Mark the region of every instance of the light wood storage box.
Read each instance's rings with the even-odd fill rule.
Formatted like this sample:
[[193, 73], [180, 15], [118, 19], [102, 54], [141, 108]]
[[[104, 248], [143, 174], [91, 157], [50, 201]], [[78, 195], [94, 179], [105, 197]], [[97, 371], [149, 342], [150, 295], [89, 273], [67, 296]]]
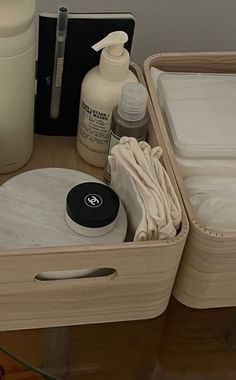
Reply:
[[[96, 246], [80, 246], [13, 250], [9, 251], [0, 250], [0, 330], [9, 330], [58, 326], [126, 320], [146, 319], [160, 315], [167, 307], [188, 232], [188, 223], [186, 215], [183, 209], [182, 226], [177, 238], [165, 241], [140, 242], [136, 243], [130, 242], [120, 244]], [[29, 163], [18, 172], [0, 176], [0, 184], [18, 173], [36, 168], [49, 167], [60, 167], [81, 170], [102, 180], [103, 170], [92, 167], [81, 160], [76, 151], [74, 137], [50, 137], [37, 135], [35, 139], [35, 145], [33, 155]], [[117, 275], [103, 278], [91, 278], [49, 281], [38, 281], [34, 279], [39, 272], [58, 271], [92, 268], [114, 268]], [[159, 134], [155, 132], [152, 126], [155, 119], [150, 101], [149, 108], [151, 120], [149, 141], [153, 146], [159, 143]], [[163, 161], [177, 192], [180, 197], [167, 154], [164, 149]], [[136, 65], [132, 65], [132, 69], [142, 82], [142, 73]]]
[[151, 67], [155, 67], [161, 70], [169, 72], [202, 72], [225, 73], [236, 73], [236, 53], [232, 52], [230, 53], [190, 53], [158, 54], [150, 56], [145, 60], [144, 67], [145, 75], [156, 117], [156, 129], [162, 133], [164, 141], [187, 213], [190, 223], [190, 231], [173, 292], [176, 298], [181, 302], [190, 307], [197, 308], [208, 308], [236, 306], [236, 233], [228, 233], [220, 234], [207, 229], [195, 219], [194, 211], [191, 205], [183, 183], [169, 138], [166, 127], [158, 101], [157, 93], [153, 85], [150, 71]]

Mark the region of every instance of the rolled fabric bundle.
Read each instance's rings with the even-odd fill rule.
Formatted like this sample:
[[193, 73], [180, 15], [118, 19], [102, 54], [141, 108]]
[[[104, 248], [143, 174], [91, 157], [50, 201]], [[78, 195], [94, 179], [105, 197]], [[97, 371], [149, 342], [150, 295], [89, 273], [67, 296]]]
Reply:
[[117, 193], [125, 206], [128, 218], [129, 225], [128, 230], [128, 238], [137, 241], [141, 241], [162, 239], [166, 239], [175, 237], [181, 222], [181, 208], [177, 197], [168, 175], [160, 160], [162, 153], [162, 149], [158, 146], [152, 149], [149, 144], [143, 141], [139, 142], [134, 138], [122, 137], [119, 143], [112, 150], [108, 158], [111, 166], [111, 186]]

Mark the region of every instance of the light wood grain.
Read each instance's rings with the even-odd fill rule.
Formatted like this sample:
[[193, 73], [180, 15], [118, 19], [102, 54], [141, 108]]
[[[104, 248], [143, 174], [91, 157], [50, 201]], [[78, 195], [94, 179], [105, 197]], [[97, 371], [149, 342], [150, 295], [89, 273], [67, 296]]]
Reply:
[[144, 70], [156, 117], [155, 129], [162, 135], [180, 191], [183, 200], [186, 208], [188, 217], [190, 221], [190, 231], [173, 292], [178, 300], [188, 306], [198, 308], [206, 308], [230, 306], [236, 306], [236, 233], [218, 233], [212, 230], [207, 229], [197, 220], [193, 209], [190, 203], [175, 157], [168, 135], [167, 130], [157, 98], [157, 93], [153, 85], [150, 73], [150, 68], [155, 67], [167, 71], [210, 72], [217, 72], [221, 73], [226, 72], [236, 73], [236, 53], [193, 53], [157, 54], [150, 57], [144, 62]]
[[[171, 240], [140, 243], [125, 243], [113, 245], [89, 246], [4, 250], [0, 250], [0, 330], [23, 329], [41, 327], [50, 327], [90, 323], [151, 318], [162, 313], [167, 307], [188, 231], [188, 223], [186, 215], [183, 209], [182, 227], [177, 237]], [[102, 170], [91, 167], [80, 159], [76, 151], [74, 138], [60, 137], [35, 136], [35, 147], [31, 161], [17, 173], [36, 168], [47, 167], [65, 167], [84, 171], [100, 179], [102, 178]], [[38, 282], [34, 277], [41, 272], [80, 269], [89, 269], [91, 268], [114, 268], [118, 274], [115, 278], [101, 278], [79, 279]], [[153, 128], [154, 113], [149, 101], [149, 112], [151, 118], [149, 140], [152, 145], [162, 144]], [[164, 147], [163, 161], [171, 179], [180, 198], [167, 154]], [[0, 177], [1, 184], [16, 173], [12, 173]], [[143, 80], [141, 73], [137, 66], [133, 65], [132, 70]]]

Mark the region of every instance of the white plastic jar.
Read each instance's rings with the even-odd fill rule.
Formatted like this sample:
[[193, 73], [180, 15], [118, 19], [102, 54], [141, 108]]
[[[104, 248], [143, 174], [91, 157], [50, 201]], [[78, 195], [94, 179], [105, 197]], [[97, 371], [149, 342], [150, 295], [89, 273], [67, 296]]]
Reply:
[[0, 173], [4, 173], [16, 170], [25, 164], [31, 156], [33, 147], [34, 116], [35, 76], [35, 14], [36, 5], [34, 0], [1, 0], [0, 5]]

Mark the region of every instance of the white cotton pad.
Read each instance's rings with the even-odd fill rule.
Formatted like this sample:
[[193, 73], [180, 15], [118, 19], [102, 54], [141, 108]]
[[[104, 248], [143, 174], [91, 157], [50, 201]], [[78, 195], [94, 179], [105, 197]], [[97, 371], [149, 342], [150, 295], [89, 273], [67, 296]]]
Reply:
[[217, 232], [236, 232], [236, 179], [232, 177], [198, 176], [193, 177], [188, 177], [184, 182], [187, 191], [197, 219], [201, 224], [208, 228]]

